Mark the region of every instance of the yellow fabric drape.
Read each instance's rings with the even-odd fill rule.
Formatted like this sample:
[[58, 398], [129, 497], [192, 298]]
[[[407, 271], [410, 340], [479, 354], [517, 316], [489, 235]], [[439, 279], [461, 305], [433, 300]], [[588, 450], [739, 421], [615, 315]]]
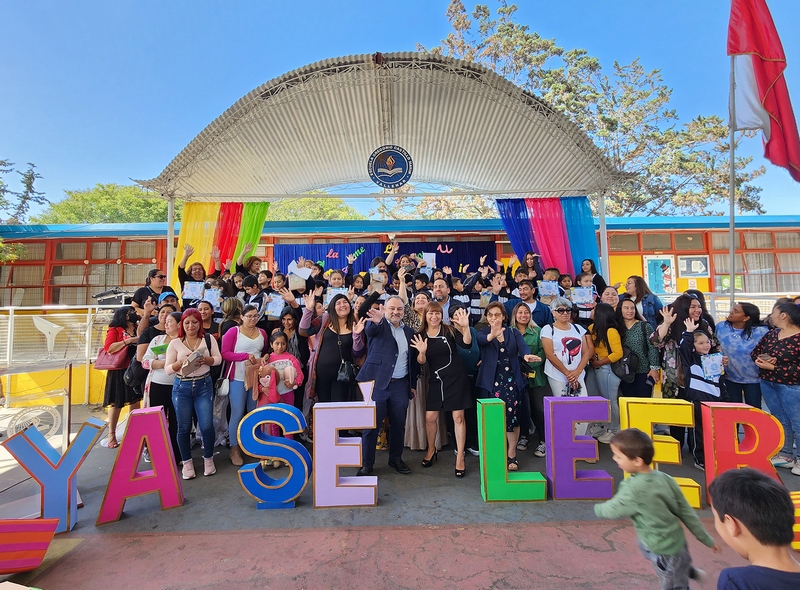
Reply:
[[[221, 203], [199, 203], [189, 202], [184, 205], [182, 214], [181, 227], [175, 254], [175, 259], [171, 281], [171, 285], [177, 294], [181, 294], [181, 288], [178, 278], [178, 263], [183, 256], [185, 243], [194, 247], [194, 252], [187, 262], [186, 266], [187, 270], [193, 262], [199, 262], [206, 266], [209, 260], [218, 221]], [[212, 269], [205, 268], [208, 273]]]

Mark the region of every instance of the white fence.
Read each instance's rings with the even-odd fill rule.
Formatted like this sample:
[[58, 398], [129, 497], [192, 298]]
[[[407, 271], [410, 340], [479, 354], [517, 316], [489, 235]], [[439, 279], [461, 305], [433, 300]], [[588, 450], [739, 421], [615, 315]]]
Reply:
[[[0, 307], [0, 374], [32, 372], [67, 366], [70, 362], [77, 368], [88, 367], [90, 361], [95, 359], [98, 351], [103, 344], [105, 331], [115, 309], [120, 306], [55, 306], [33, 307]], [[705, 297], [710, 314], [718, 321], [724, 320], [730, 309], [728, 294], [706, 293]], [[776, 299], [784, 295], [773, 293], [737, 294], [736, 301], [748, 301], [759, 307], [764, 318], [770, 312]], [[73, 400], [83, 399], [88, 404], [88, 378], [83, 396], [78, 392], [73, 392]], [[680, 294], [658, 294], [664, 303], [670, 303]]]

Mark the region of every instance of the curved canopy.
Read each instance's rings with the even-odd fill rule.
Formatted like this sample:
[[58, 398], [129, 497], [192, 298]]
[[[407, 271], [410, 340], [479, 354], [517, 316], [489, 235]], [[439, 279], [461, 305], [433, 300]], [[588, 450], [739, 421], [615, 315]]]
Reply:
[[154, 179], [138, 183], [163, 195], [193, 200], [261, 200], [305, 193], [315, 189], [369, 181], [366, 162], [379, 146], [395, 144], [408, 151], [415, 165], [411, 183], [433, 183], [483, 193], [556, 196], [595, 193], [610, 187], [621, 174], [578, 127], [545, 103], [490, 70], [476, 64], [447, 57], [420, 53], [394, 53], [343, 57], [321, 61], [283, 75], [248, 93], [209, 125]]

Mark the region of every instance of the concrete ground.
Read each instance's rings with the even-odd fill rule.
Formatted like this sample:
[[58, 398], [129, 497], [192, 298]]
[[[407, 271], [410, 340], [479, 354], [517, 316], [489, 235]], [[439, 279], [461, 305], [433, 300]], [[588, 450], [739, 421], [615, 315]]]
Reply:
[[[162, 512], [157, 494], [128, 500], [122, 520], [98, 527], [94, 525], [116, 452], [99, 446], [93, 449], [79, 472], [78, 485], [85, 506], [78, 511], [78, 524], [72, 532], [56, 537], [42, 566], [34, 572], [10, 577], [12, 581], [49, 590], [133, 587], [144, 589], [263, 588], [394, 588], [658, 588], [655, 575], [638, 551], [631, 522], [596, 520], [592, 502], [568, 501], [485, 503], [481, 499], [477, 457], [467, 456], [467, 478], [455, 479], [453, 449], [445, 448], [432, 468], [421, 469], [422, 451], [406, 451], [403, 458], [412, 467], [412, 475], [400, 475], [386, 465], [386, 452], [378, 452], [375, 473], [379, 479], [378, 506], [371, 508], [313, 509], [311, 484], [306, 487], [293, 510], [256, 510], [254, 501], [244, 491], [223, 447], [216, 457], [217, 474], [184, 482], [185, 506]], [[718, 556], [691, 538], [690, 547], [696, 564], [709, 572], [711, 581], [697, 587], [713, 588], [720, 569], [745, 562], [726, 547]], [[36, 491], [34, 482], [23, 481], [0, 495], [2, 505]], [[544, 459], [534, 457], [532, 448], [518, 453], [521, 470], [544, 470]], [[595, 467], [607, 470], [618, 481], [621, 476], [606, 445], [599, 445], [601, 459]], [[665, 467], [669, 473], [702, 480], [687, 454], [684, 465]], [[800, 490], [800, 479], [781, 469], [781, 475], [790, 490]], [[709, 509], [698, 511], [705, 525], [717, 539]], [[25, 477], [13, 469], [0, 473], [4, 483]], [[200, 448], [194, 448], [195, 465], [201, 467]], [[77, 411], [73, 421], [80, 422], [89, 412]]]

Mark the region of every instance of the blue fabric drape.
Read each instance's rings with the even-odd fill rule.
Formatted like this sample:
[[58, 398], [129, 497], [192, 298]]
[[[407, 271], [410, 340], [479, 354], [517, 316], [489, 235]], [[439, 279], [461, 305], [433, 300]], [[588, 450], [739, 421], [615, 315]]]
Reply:
[[596, 268], [600, 269], [598, 248], [594, 222], [588, 198], [589, 197], [564, 197], [560, 199], [564, 214], [574, 267], [576, 274], [580, 272], [582, 261], [586, 259], [593, 260]]
[[513, 249], [519, 260], [523, 260], [526, 252], [531, 251], [539, 253], [538, 247], [534, 238], [525, 201], [524, 199], [495, 199], [500, 217]]
[[[274, 257], [283, 273], [287, 270], [289, 262], [302, 256], [315, 262], [321, 262], [324, 269], [345, 269], [347, 265], [347, 254], [357, 255], [354, 265], [354, 272], [358, 273], [367, 271], [370, 263], [376, 256], [387, 258], [389, 243], [369, 243], [351, 242], [346, 243], [310, 244], [278, 244], [274, 246]], [[489, 260], [494, 260], [496, 256], [495, 242], [491, 241], [474, 242], [434, 241], [430, 237], [428, 242], [401, 242], [399, 253], [395, 258], [395, 263], [401, 254], [436, 253], [436, 267], [450, 266], [454, 274], [463, 274], [462, 267], [468, 264], [470, 273], [476, 271], [482, 256], [487, 256]]]

